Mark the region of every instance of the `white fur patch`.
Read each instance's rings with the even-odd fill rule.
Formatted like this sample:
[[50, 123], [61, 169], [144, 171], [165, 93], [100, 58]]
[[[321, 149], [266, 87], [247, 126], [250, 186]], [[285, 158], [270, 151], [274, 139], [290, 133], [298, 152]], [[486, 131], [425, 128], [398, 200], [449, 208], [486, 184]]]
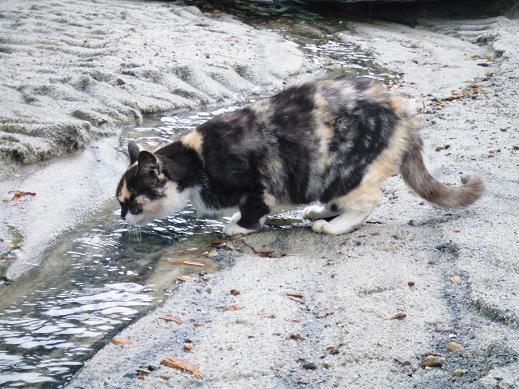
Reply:
[[241, 218], [241, 212], [237, 212], [233, 214], [231, 218], [231, 223], [238, 223]]
[[223, 233], [230, 236], [238, 234], [248, 234], [256, 231], [257, 230], [247, 229], [238, 225], [234, 223], [230, 223], [230, 224], [225, 225], [223, 229]]
[[313, 231], [325, 234], [336, 235], [348, 233], [352, 231], [361, 225], [362, 225], [369, 215], [372, 209], [363, 212], [351, 211], [346, 212], [336, 217], [329, 222], [321, 219], [314, 222], [312, 226]]
[[176, 183], [172, 181], [168, 181], [165, 185], [163, 191], [164, 197], [150, 201], [149, 203], [143, 205], [143, 209], [142, 213], [135, 215], [128, 212], [125, 218], [126, 221], [132, 224], [137, 224], [142, 225], [151, 222], [152, 220], [164, 218], [173, 214], [186, 207], [189, 201], [191, 191], [190, 187], [182, 191], [178, 191], [178, 187]]
[[316, 204], [305, 207], [303, 211], [303, 217], [306, 219], [314, 220], [332, 217], [337, 216], [340, 212], [336, 212], [332, 211], [325, 206], [323, 205], [319, 205]]
[[266, 205], [272, 210], [277, 204], [277, 199], [271, 194], [265, 191], [263, 195], [263, 200]]

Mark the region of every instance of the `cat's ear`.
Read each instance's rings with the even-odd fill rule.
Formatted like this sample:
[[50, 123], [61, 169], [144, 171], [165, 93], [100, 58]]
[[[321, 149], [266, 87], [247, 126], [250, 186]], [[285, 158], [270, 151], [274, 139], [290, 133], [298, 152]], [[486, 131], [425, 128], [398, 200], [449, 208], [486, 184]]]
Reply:
[[153, 153], [146, 151], [141, 151], [138, 156], [138, 168], [139, 174], [151, 174], [156, 176], [160, 175], [161, 171], [159, 160], [157, 158]]
[[128, 144], [128, 151], [130, 159], [130, 165], [134, 164], [138, 159], [139, 158], [139, 154], [141, 150], [140, 146], [133, 140], [131, 140]]

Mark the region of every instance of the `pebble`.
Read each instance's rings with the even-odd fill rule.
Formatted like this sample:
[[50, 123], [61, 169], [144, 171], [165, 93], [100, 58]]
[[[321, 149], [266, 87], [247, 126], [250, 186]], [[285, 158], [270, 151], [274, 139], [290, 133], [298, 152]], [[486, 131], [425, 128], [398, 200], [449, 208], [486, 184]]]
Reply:
[[333, 365], [329, 362], [327, 361], [323, 361], [325, 362], [322, 362], [322, 366], [326, 369], [330, 368]]
[[436, 144], [435, 151], [439, 152], [438, 151], [449, 149], [450, 145], [438, 144], [437, 146]]
[[456, 275], [455, 276], [451, 276], [450, 279], [453, 284], [459, 284], [461, 281], [461, 277]]
[[314, 364], [316, 363], [311, 362], [307, 362], [302, 365], [303, 368], [307, 370], [316, 370], [317, 368], [318, 367]]
[[402, 320], [406, 318], [407, 316], [408, 315], [404, 312], [399, 312], [390, 318], [393, 320]]
[[450, 342], [447, 346], [447, 350], [448, 352], [461, 351], [461, 352], [465, 351], [463, 346], [460, 344], [456, 342]]
[[427, 367], [442, 367], [445, 363], [445, 359], [442, 357], [437, 356], [433, 355], [427, 355], [420, 363], [420, 367], [424, 368]]
[[305, 339], [302, 335], [298, 334], [291, 334], [289, 337], [289, 339], [299, 341], [303, 341]]
[[462, 376], [466, 374], [467, 370], [463, 369], [454, 369], [450, 374], [451, 377], [458, 377]]

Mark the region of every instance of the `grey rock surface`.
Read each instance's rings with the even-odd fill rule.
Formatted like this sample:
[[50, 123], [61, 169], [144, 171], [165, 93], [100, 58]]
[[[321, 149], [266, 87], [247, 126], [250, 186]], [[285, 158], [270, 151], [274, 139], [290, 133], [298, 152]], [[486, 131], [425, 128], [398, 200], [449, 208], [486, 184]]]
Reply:
[[[106, 345], [72, 380], [70, 388], [114, 388], [209, 387], [213, 388], [294, 387], [304, 384], [308, 387], [474, 388], [519, 387], [519, 300], [518, 234], [519, 206], [519, 118], [516, 104], [519, 87], [519, 44], [513, 37], [519, 34], [519, 21], [500, 19], [452, 24], [434, 21], [427, 28], [445, 34], [442, 41], [438, 32], [384, 24], [356, 24], [354, 33], [345, 33], [343, 37], [371, 49], [388, 68], [403, 73], [401, 82], [393, 91], [421, 104], [414, 104], [424, 125], [427, 165], [437, 179], [456, 184], [460, 173], [481, 174], [487, 182], [489, 192], [477, 205], [465, 210], [436, 209], [414, 196], [398, 177], [390, 178], [384, 188], [385, 202], [369, 219], [367, 225], [346, 236], [333, 237], [314, 234], [305, 227], [266, 231], [248, 236], [242, 246], [238, 240], [232, 243], [239, 249], [233, 266], [213, 275], [197, 278], [181, 286], [161, 307], [123, 331], [119, 336], [133, 340], [131, 346]], [[197, 381], [192, 375], [159, 365], [165, 357], [179, 357], [199, 366], [203, 378]], [[445, 359], [443, 367], [419, 368], [420, 361], [431, 353]], [[181, 326], [158, 319], [167, 312], [183, 318]], [[136, 378], [137, 368], [149, 365], [158, 367], [141, 380]], [[485, 48], [472, 43], [490, 31], [492, 37]], [[447, 346], [452, 340], [462, 345], [465, 351], [447, 352]], [[182, 350], [187, 338], [194, 345], [191, 351]], [[224, 308], [235, 303], [241, 309], [229, 311]], [[450, 374], [459, 368], [466, 372], [458, 377]], [[302, 293], [298, 298], [286, 294], [294, 291]], [[241, 293], [235, 297], [229, 290], [238, 289]]]
[[190, 109], [205, 104], [232, 100], [280, 85], [287, 77], [300, 71], [303, 64], [303, 54], [294, 44], [283, 39], [277, 34], [252, 28], [224, 14], [204, 15], [196, 8], [164, 2], [147, 2], [145, 6], [131, 1], [97, 1], [77, 0], [64, 2], [23, 0], [5, 0], [0, 5], [0, 92], [2, 99], [0, 110], [0, 177], [12, 173], [16, 166], [46, 159], [81, 148], [98, 135], [118, 134], [122, 126], [139, 123], [143, 114], [179, 109]]

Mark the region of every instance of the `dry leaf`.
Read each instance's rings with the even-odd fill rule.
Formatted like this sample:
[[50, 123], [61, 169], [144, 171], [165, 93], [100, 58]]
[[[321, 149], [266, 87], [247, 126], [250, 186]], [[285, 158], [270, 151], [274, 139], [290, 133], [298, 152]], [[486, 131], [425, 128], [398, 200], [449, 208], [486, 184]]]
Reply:
[[200, 255], [205, 256], [211, 258], [218, 256], [218, 254], [217, 250], [213, 248], [214, 249], [212, 249], [208, 251], [205, 251]]
[[202, 327], [204, 327], [205, 324], [201, 322], [195, 322], [194, 324], [193, 322], [193, 327], [197, 328]]
[[305, 339], [302, 335], [298, 334], [291, 334], [289, 337], [289, 339], [299, 341], [303, 341]]
[[242, 293], [239, 290], [235, 289], [231, 289], [230, 292], [231, 295], [236, 296], [240, 295]]
[[392, 317], [390, 318], [393, 320], [402, 320], [406, 318], [407, 316], [408, 315], [404, 312], [399, 312]]
[[229, 242], [225, 240], [215, 240], [211, 242], [211, 245], [217, 246], [219, 245], [226, 244]]
[[128, 345], [132, 343], [130, 339], [128, 338], [113, 338], [111, 342], [115, 345]]
[[191, 276], [183, 275], [182, 276], [178, 276], [176, 279], [179, 281], [184, 282], [190, 281], [192, 278]]
[[180, 317], [174, 316], [170, 314], [167, 314], [158, 318], [167, 321], [172, 321], [179, 325], [183, 323], [182, 319]]
[[275, 318], [275, 315], [272, 313], [261, 313], [257, 315], [264, 318], [268, 318], [272, 319]]
[[18, 200], [25, 197], [29, 196], [33, 197], [37, 195], [35, 194], [37, 193], [33, 192], [15, 191], [13, 195], [12, 200]]
[[183, 265], [201, 267], [205, 267], [205, 264], [198, 262], [188, 260], [178, 259], [168, 258], [164, 258], [161, 260], [174, 265]]
[[286, 295], [292, 297], [298, 298], [300, 299], [304, 298], [304, 294], [301, 292], [287, 292]]
[[450, 278], [451, 282], [454, 284], [459, 284], [461, 281], [461, 277], [456, 275], [451, 277]]
[[197, 379], [201, 379], [202, 377], [201, 373], [199, 369], [196, 365], [186, 361], [180, 358], [165, 358], [160, 364], [168, 367], [177, 369], [183, 372], [188, 372], [192, 374]]
[[227, 306], [224, 309], [224, 311], [235, 311], [240, 310], [240, 308], [238, 304], [231, 304]]
[[339, 354], [339, 350], [334, 346], [328, 346], [326, 349], [326, 351], [333, 355]]

